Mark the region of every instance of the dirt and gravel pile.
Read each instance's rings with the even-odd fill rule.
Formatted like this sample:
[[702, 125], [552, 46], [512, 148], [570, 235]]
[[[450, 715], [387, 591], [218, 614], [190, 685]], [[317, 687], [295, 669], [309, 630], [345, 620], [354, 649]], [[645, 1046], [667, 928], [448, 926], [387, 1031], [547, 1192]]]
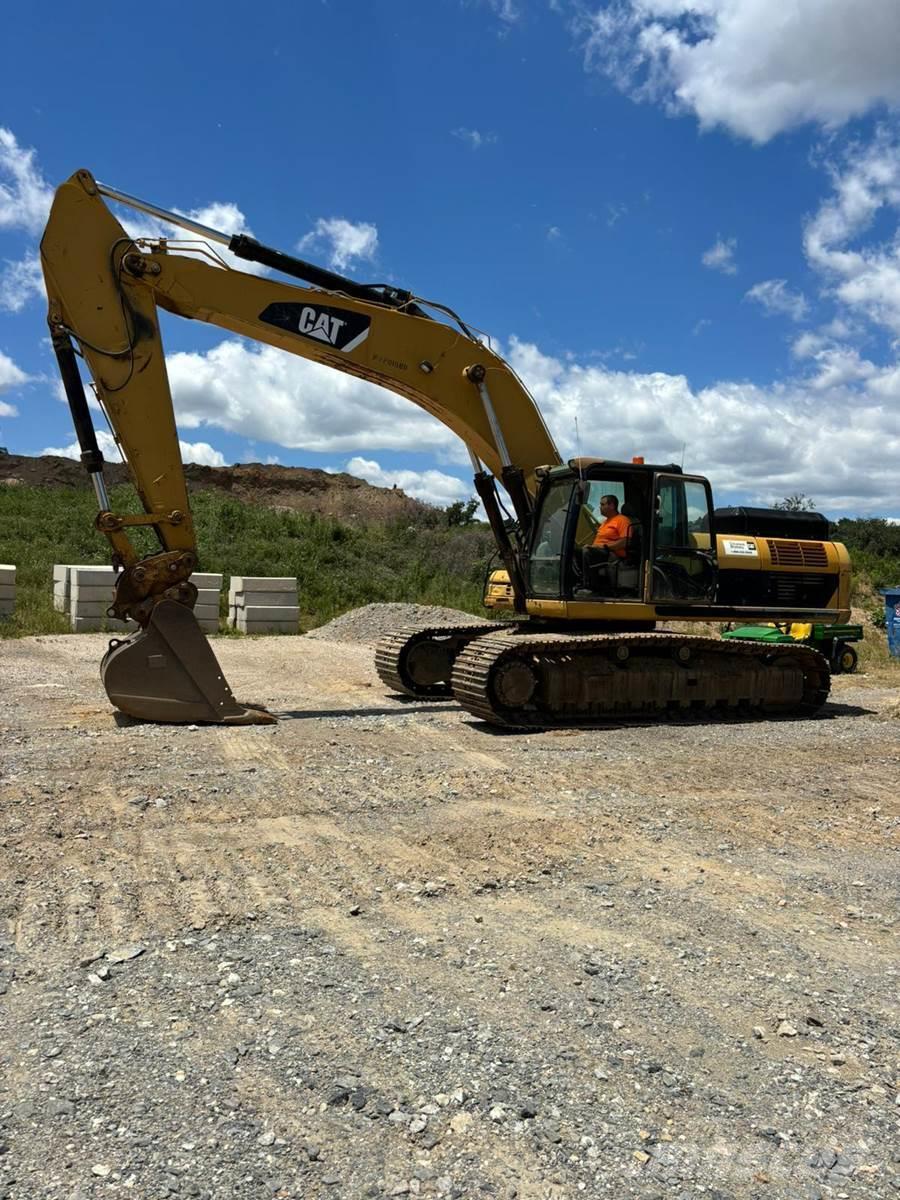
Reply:
[[384, 635], [405, 627], [418, 626], [425, 628], [442, 625], [469, 624], [477, 620], [472, 614], [442, 606], [429, 606], [406, 603], [376, 603], [352, 610], [309, 632], [307, 637], [338, 642], [374, 644]]
[[[372, 521], [407, 519], [413, 522], [434, 514], [433, 508], [409, 497], [398, 488], [379, 488], [346, 473], [330, 473], [323, 470], [254, 463], [217, 467], [186, 463], [184, 469], [189, 491], [218, 490], [244, 502], [265, 507], [315, 513], [347, 520]], [[12, 455], [0, 451], [0, 486], [67, 487], [89, 488], [87, 477], [80, 462], [55, 455], [35, 457]], [[108, 463], [104, 471], [109, 486], [131, 482], [127, 469], [123, 463]]]
[[898, 692], [860, 676], [837, 677], [830, 702], [814, 721], [634, 724], [523, 735], [496, 733], [448, 702], [411, 703], [383, 691], [367, 645], [314, 637], [214, 641], [236, 696], [267, 703], [281, 718], [275, 727], [161, 727], [114, 720], [97, 677], [102, 635], [29, 638], [0, 645], [0, 843], [0, 1195], [6, 1200], [194, 1197], [210, 1200], [412, 1197], [650, 1200], [888, 1200], [900, 1187], [900, 959], [897, 954], [900, 847], [900, 723], [882, 719]]

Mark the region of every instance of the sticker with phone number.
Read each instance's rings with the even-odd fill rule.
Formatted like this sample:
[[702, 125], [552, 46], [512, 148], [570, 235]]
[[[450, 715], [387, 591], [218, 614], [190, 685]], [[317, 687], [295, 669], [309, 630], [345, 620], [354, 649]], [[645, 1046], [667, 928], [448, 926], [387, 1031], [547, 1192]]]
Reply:
[[734, 555], [753, 556], [758, 556], [758, 550], [754, 541], [750, 540], [741, 540], [723, 539], [723, 546], [726, 554]]

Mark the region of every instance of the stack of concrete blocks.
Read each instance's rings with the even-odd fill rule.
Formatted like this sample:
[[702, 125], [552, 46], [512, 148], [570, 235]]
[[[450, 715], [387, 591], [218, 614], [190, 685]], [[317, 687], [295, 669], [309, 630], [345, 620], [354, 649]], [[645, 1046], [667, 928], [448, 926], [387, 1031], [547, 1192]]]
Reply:
[[[102, 630], [113, 632], [136, 632], [136, 623], [108, 617], [106, 612], [113, 603], [116, 572], [112, 566], [82, 566], [70, 565], [68, 569], [68, 612], [70, 619], [70, 626], [73, 632], [86, 632]], [[56, 590], [56, 575], [53, 583]]]
[[296, 577], [231, 577], [228, 600], [229, 610], [229, 624], [241, 632], [248, 633], [298, 633], [299, 613]]
[[70, 614], [70, 573], [74, 566], [86, 566], [90, 564], [54, 564], [53, 569], [53, 605], [55, 610], [66, 615]]
[[[111, 566], [56, 564], [53, 569], [53, 587], [54, 609], [70, 616], [72, 630], [77, 632], [104, 629], [119, 631], [136, 632], [137, 624], [130, 621], [124, 622], [106, 617], [106, 611], [113, 601], [115, 573]], [[218, 631], [219, 613], [219, 600], [223, 579], [222, 573], [194, 573], [190, 581], [199, 589], [194, 613], [202, 630], [208, 633]]]
[[203, 573], [197, 572], [190, 577], [190, 581], [198, 588], [198, 595], [196, 604], [193, 610], [201, 629], [206, 633], [214, 633], [218, 631], [219, 625], [219, 600], [224, 576], [220, 573]]
[[0, 619], [11, 616], [14, 610], [16, 590], [16, 566], [0, 564]]

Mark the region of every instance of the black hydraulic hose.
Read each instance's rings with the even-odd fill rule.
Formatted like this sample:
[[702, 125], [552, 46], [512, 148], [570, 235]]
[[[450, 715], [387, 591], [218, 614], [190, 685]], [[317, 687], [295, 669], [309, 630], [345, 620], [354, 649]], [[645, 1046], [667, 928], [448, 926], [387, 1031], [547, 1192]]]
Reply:
[[520, 467], [511, 465], [501, 468], [501, 479], [511, 499], [516, 514], [518, 534], [517, 540], [521, 549], [527, 544], [533, 516], [533, 500], [526, 487], [524, 473]]
[[248, 235], [238, 234], [231, 237], [229, 248], [237, 257], [263, 265], [280, 272], [300, 279], [315, 287], [328, 291], [341, 292], [350, 297], [402, 309], [409, 314], [427, 318], [428, 314], [412, 302], [412, 294], [408, 291], [385, 285], [360, 284], [350, 279], [260, 243]]
[[477, 492], [482, 501], [491, 528], [494, 535], [497, 550], [506, 568], [513, 591], [515, 611], [521, 613], [525, 611], [526, 590], [518, 556], [511, 542], [502, 517], [498, 503], [496, 485], [492, 476], [483, 470], [474, 475], [474, 484]]
[[103, 473], [104, 459], [98, 445], [95, 431], [71, 340], [67, 333], [57, 330], [52, 334], [52, 341], [81, 452], [81, 461], [89, 473]]

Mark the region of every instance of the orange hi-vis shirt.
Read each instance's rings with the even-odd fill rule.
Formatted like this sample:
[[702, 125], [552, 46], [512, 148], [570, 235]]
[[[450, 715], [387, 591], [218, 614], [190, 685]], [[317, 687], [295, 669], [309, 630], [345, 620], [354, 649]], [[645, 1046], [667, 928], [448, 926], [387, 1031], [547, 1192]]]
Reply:
[[[631, 524], [630, 518], [622, 514], [618, 514], [606, 520], [597, 530], [593, 544], [595, 546], [601, 546], [618, 541], [626, 537]], [[625, 547], [612, 551], [618, 558], [625, 558]]]

